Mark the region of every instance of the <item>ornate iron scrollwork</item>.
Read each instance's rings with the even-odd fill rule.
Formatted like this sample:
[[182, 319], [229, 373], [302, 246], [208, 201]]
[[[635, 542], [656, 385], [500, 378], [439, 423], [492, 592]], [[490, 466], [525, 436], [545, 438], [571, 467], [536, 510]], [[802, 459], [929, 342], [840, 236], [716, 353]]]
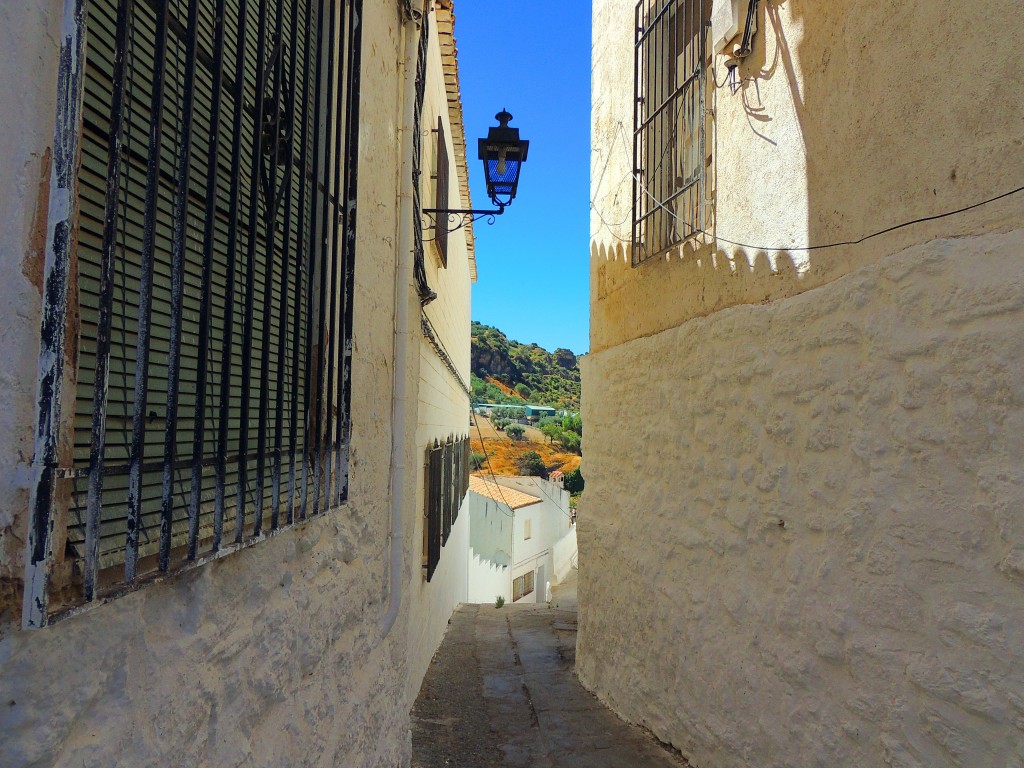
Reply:
[[448, 232], [454, 232], [473, 222], [485, 219], [489, 225], [494, 225], [495, 217], [504, 213], [504, 206], [494, 210], [452, 209], [454, 210], [425, 209], [421, 212], [430, 218], [430, 223], [424, 229], [432, 228], [438, 216], [445, 215], [450, 226], [446, 227]]

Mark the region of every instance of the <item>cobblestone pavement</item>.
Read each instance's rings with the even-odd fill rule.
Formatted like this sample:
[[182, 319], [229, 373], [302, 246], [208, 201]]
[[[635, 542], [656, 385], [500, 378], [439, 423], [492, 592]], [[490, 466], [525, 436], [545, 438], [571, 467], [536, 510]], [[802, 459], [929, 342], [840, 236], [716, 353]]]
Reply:
[[508, 605], [496, 610], [493, 605], [465, 605], [456, 610], [442, 644], [432, 662], [413, 710], [413, 768], [681, 768], [688, 763], [665, 748], [644, 730], [625, 724], [580, 685], [574, 674], [576, 613], [540, 605]]

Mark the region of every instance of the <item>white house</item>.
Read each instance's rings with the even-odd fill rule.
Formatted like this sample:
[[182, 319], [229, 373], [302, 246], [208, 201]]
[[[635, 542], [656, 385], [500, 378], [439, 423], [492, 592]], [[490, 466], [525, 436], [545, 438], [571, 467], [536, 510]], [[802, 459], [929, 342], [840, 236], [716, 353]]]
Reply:
[[509, 602], [546, 602], [548, 584], [557, 582], [568, 570], [567, 563], [575, 552], [575, 527], [570, 523], [569, 494], [558, 485], [540, 477], [497, 477], [492, 480], [473, 475], [469, 482], [469, 505], [470, 545], [468, 562], [469, 602], [493, 602], [499, 595]]

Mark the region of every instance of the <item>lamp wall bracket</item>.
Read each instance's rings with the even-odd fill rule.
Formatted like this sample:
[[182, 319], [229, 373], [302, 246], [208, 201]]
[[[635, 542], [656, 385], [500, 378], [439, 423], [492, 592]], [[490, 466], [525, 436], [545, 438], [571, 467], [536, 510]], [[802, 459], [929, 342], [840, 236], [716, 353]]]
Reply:
[[[500, 206], [494, 210], [462, 209], [423, 209], [422, 214], [430, 217], [432, 222], [438, 221], [440, 216], [447, 216], [447, 232], [453, 232], [464, 227], [468, 224], [486, 218], [488, 224], [493, 224], [496, 216], [503, 214], [506, 206]], [[432, 223], [423, 229], [430, 229], [434, 225]]]

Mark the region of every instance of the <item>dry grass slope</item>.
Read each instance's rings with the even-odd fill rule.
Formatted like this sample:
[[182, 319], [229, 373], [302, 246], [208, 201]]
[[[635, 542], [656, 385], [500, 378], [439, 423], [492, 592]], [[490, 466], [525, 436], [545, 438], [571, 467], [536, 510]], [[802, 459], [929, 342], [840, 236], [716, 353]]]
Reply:
[[[515, 441], [511, 439], [502, 432], [494, 430], [489, 420], [478, 415], [475, 419], [479, 429], [473, 428], [471, 432], [471, 451], [486, 454], [490, 460], [490, 467], [496, 475], [514, 476], [519, 474], [516, 464], [516, 459], [525, 453], [532, 450], [539, 454], [550, 471], [558, 469], [568, 473], [580, 465], [581, 457], [576, 454], [564, 452], [558, 444], [550, 443], [534, 427], [528, 427], [523, 440]], [[484, 475], [487, 471], [487, 464], [480, 470]]]

